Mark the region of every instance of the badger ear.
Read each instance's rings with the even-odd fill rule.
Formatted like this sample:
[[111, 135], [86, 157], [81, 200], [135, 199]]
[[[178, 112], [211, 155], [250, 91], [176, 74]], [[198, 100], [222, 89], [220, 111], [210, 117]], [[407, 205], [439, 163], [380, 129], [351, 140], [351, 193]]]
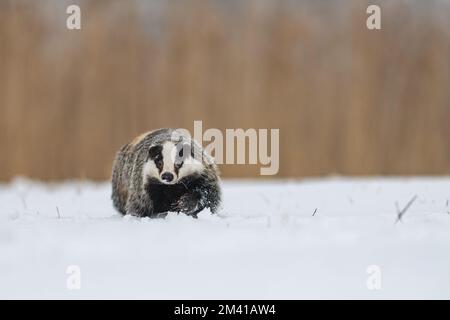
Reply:
[[161, 155], [162, 147], [163, 146], [158, 145], [154, 145], [149, 148], [149, 150], [148, 155], [150, 159], [155, 159], [160, 153]]

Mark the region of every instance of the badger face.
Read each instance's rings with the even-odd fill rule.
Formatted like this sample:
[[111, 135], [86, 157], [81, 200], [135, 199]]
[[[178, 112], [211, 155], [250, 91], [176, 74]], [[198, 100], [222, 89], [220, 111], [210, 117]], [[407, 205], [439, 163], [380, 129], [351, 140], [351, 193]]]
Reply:
[[151, 146], [148, 153], [148, 159], [144, 167], [144, 177], [153, 178], [164, 184], [175, 184], [183, 178], [196, 173], [200, 173], [203, 169], [203, 165], [202, 162], [195, 159], [193, 150], [191, 150], [191, 145], [185, 142], [175, 143], [171, 141], [167, 141], [163, 143]]

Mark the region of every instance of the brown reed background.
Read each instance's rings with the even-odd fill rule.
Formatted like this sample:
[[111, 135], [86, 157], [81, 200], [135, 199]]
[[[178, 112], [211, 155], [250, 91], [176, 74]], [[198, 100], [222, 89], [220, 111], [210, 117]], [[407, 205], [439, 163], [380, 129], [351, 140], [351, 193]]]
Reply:
[[[224, 1], [120, 1], [0, 0], [0, 180], [7, 180], [19, 175], [48, 180], [77, 178], [108, 179], [115, 152], [120, 146], [142, 131], [167, 126], [192, 129], [194, 120], [203, 120], [203, 128], [280, 128], [280, 169], [278, 177], [297, 177], [329, 174], [368, 175], [450, 174], [450, 3], [442, 1], [402, 0], [380, 1], [343, 0], [327, 1]], [[365, 28], [367, 3], [382, 4], [382, 31], [370, 31]], [[73, 3], [82, 5], [82, 31], [70, 31], [65, 28], [66, 6]], [[225, 177], [243, 177], [258, 176], [258, 166], [224, 166], [220, 167]]]

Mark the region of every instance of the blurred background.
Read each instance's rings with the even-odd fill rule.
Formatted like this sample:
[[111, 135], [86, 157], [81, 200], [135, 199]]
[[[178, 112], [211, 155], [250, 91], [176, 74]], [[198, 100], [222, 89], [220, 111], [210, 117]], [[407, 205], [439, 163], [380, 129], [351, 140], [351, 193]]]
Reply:
[[[193, 130], [193, 120], [203, 120], [203, 128], [280, 128], [280, 169], [277, 177], [302, 177], [334, 174], [353, 175], [436, 175], [450, 174], [450, 0], [392, 0], [388, 1], [340, 0], [317, 1], [311, 0], [261, 0], [249, 1], [227, 0], [142, 1], [100, 0], [71, 1], [49, 0], [0, 0], [0, 180], [7, 181], [17, 175], [46, 180], [77, 179], [108, 180], [115, 153], [123, 144], [142, 132], [161, 127], [179, 127]], [[221, 165], [223, 177], [258, 177], [260, 165]], [[80, 4], [82, 12], [82, 30], [74, 31], [66, 29], [66, 7], [71, 4]], [[368, 4], [379, 4], [382, 10], [382, 31], [371, 31], [366, 28]]]

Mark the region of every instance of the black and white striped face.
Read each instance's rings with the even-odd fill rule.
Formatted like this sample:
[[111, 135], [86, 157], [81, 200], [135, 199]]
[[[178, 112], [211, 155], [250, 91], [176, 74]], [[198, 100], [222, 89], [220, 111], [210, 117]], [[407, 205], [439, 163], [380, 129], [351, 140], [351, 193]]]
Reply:
[[182, 143], [175, 144], [173, 141], [168, 141], [161, 144], [155, 145], [149, 148], [148, 159], [144, 167], [144, 177], [148, 177], [155, 178], [165, 184], [176, 184], [180, 179], [203, 170], [203, 163], [194, 158], [190, 144]]

